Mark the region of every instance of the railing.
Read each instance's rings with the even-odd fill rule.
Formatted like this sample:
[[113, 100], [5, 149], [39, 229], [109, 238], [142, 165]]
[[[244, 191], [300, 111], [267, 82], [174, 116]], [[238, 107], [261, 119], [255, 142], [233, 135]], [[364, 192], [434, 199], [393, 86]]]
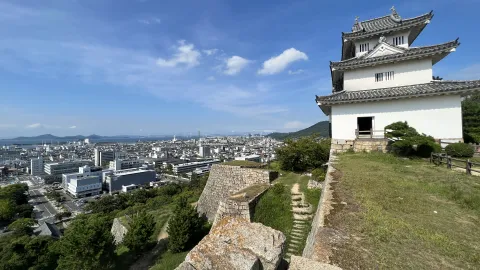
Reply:
[[371, 129], [369, 130], [359, 130], [357, 129], [355, 130], [356, 138], [385, 138], [385, 130], [375, 130]]
[[436, 164], [434, 165], [439, 165], [446, 164], [446, 165], [448, 169], [452, 169], [452, 167], [461, 168], [466, 170], [466, 174], [471, 175], [473, 171], [474, 172], [480, 173], [480, 170], [473, 169], [474, 165], [476, 167], [480, 167], [480, 163], [476, 163], [469, 160], [471, 159], [464, 160], [462, 159], [452, 158], [452, 157], [445, 154], [438, 153], [436, 154], [432, 153], [430, 158], [430, 162]]

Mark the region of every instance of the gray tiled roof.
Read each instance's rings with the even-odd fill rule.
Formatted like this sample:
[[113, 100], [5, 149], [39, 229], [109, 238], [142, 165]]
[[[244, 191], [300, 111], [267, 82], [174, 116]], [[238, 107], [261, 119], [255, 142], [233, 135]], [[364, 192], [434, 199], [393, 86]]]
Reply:
[[[330, 63], [331, 68], [340, 69], [345, 69], [354, 68], [372, 65], [376, 64], [387, 63], [393, 61], [412, 59], [429, 56], [437, 54], [448, 53], [454, 48], [458, 47], [460, 44], [457, 39], [446, 43], [436, 45], [419, 47], [401, 48], [400, 49], [405, 51], [402, 53], [393, 54], [376, 57], [368, 58], [364, 58], [369, 54], [367, 53], [358, 57], [357, 57], [342, 61]], [[382, 44], [383, 43], [379, 43], [376, 47]]]
[[407, 29], [411, 27], [423, 24], [428, 20], [430, 20], [433, 16], [433, 11], [413, 18], [403, 19], [396, 19], [396, 16], [390, 15], [364, 21], [354, 24], [353, 31], [348, 33], [343, 33], [342, 36], [345, 39], [352, 39], [361, 38], [374, 35], [379, 35], [385, 33], [402, 29]]
[[480, 80], [476, 80], [472, 81], [433, 81], [429, 83], [420, 84], [387, 88], [374, 89], [357, 91], [343, 91], [327, 96], [316, 96], [316, 102], [322, 105], [328, 105], [344, 103], [365, 102], [379, 100], [397, 99], [413, 97], [451, 94], [458, 94], [467, 93], [471, 91], [480, 89]]

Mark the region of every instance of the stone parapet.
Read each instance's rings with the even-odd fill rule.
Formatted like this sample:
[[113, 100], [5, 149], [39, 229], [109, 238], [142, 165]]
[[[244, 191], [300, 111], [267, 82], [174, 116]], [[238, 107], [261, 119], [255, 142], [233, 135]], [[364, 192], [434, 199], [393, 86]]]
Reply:
[[205, 187], [201, 195], [197, 205], [197, 211], [201, 214], [205, 214], [210, 222], [214, 221], [220, 202], [224, 202], [223, 209], [228, 209], [225, 203], [230, 196], [235, 193], [250, 186], [261, 184], [269, 185], [272, 180], [274, 180], [278, 173], [260, 169], [243, 168], [239, 166], [235, 166], [215, 164], [213, 165]]

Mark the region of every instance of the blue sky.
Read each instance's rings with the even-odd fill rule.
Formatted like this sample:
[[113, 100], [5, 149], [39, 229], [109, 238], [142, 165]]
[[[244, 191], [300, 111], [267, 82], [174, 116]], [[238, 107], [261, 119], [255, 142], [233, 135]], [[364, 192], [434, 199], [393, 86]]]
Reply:
[[364, 20], [389, 14], [391, 5], [395, 5], [399, 14], [404, 18], [415, 16], [434, 10], [435, 17], [415, 42], [414, 46], [428, 45], [445, 42], [460, 37], [461, 47], [434, 67], [434, 74], [447, 79], [480, 79], [480, 63], [478, 27], [479, 0], [436, 1], [368, 1], [359, 6], [357, 1], [208, 1], [100, 0], [0, 0], [0, 137], [49, 133], [58, 135], [91, 134], [109, 135], [122, 134], [160, 134], [219, 133], [265, 131], [288, 131], [297, 130], [326, 119], [314, 102], [314, 95], [327, 95], [331, 90], [329, 62], [340, 60], [341, 32], [350, 30], [356, 16]]

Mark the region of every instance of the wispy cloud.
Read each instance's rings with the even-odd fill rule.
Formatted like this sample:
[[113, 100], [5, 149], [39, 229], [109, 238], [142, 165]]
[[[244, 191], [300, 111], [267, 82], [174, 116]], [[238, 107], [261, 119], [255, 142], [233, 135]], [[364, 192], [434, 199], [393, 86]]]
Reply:
[[175, 67], [178, 65], [183, 64], [189, 68], [193, 67], [198, 65], [201, 54], [198, 50], [196, 50], [193, 44], [188, 44], [183, 40], [178, 42], [179, 46], [174, 49], [177, 51], [171, 58], [167, 60], [160, 58], [156, 61], [158, 65], [164, 67]]
[[74, 125], [69, 127], [71, 129], [76, 129], [78, 127]]
[[275, 74], [281, 72], [287, 68], [291, 63], [301, 60], [308, 60], [308, 56], [305, 53], [295, 49], [296, 48], [289, 48], [279, 55], [271, 58], [263, 63], [263, 68], [258, 71], [258, 74], [265, 75], [270, 75]]
[[304, 70], [303, 69], [299, 69], [294, 71], [290, 70], [289, 69], [288, 74], [291, 75], [298, 75], [304, 73]]
[[146, 18], [140, 19], [137, 21], [142, 24], [148, 25], [155, 24], [161, 24], [161, 19], [154, 17], [150, 18]]
[[233, 75], [237, 74], [247, 66], [251, 61], [247, 59], [243, 58], [239, 56], [232, 56], [225, 61], [226, 69], [225, 67], [224, 73], [228, 75]]
[[215, 77], [214, 76], [210, 76], [206, 79], [209, 81], [215, 81]]
[[36, 123], [28, 125], [27, 124], [26, 128], [33, 129], [39, 128], [43, 127], [43, 125], [39, 123]]
[[212, 49], [207, 49], [202, 51], [208, 56], [215, 55], [217, 53], [218, 49], [214, 49], [216, 48]]

